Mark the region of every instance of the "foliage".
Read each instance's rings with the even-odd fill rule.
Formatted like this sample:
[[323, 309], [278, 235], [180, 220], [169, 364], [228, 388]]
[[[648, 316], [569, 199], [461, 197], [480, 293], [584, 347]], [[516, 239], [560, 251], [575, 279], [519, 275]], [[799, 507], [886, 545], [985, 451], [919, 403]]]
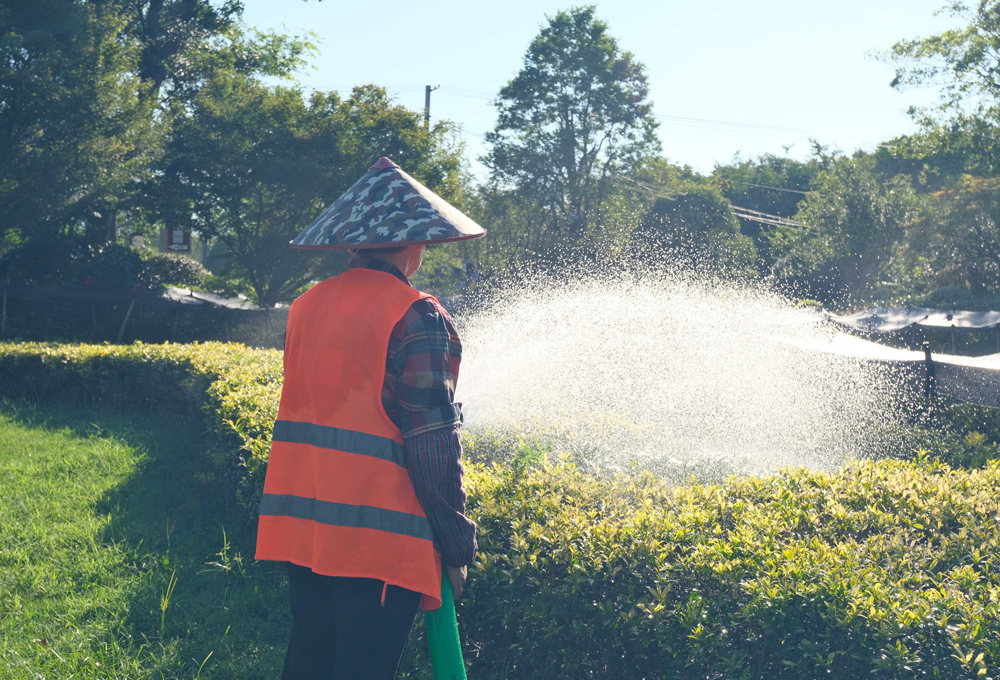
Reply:
[[520, 73], [500, 90], [497, 98], [498, 124], [486, 137], [490, 148], [483, 161], [492, 172], [486, 202], [492, 213], [512, 213], [514, 227], [524, 220], [530, 225], [526, 234], [513, 237], [514, 256], [533, 250], [544, 251], [555, 245], [578, 245], [585, 236], [599, 240], [606, 230], [606, 202], [612, 193], [614, 176], [630, 173], [659, 150], [644, 68], [608, 34], [608, 26], [595, 17], [595, 7], [588, 6], [557, 13], [530, 44]]
[[901, 88], [933, 82], [942, 86], [942, 102], [945, 107], [955, 108], [968, 99], [979, 99], [986, 108], [1000, 102], [1000, 2], [996, 0], [974, 0], [970, 2], [951, 0], [944, 9], [946, 13], [964, 20], [965, 25], [929, 37], [898, 41], [884, 57], [898, 65], [891, 86]]
[[928, 114], [918, 121], [922, 128], [919, 133], [893, 139], [883, 144], [873, 153], [880, 172], [885, 175], [906, 174], [912, 179], [914, 186], [928, 192], [939, 191], [963, 174], [987, 177], [1000, 176], [1000, 131], [992, 120], [960, 114], [947, 121], [938, 121]]
[[654, 253], [665, 253], [672, 259], [692, 268], [706, 268], [731, 276], [746, 275], [753, 271], [757, 253], [751, 239], [741, 234], [739, 224], [728, 202], [718, 189], [706, 183], [687, 182], [675, 186], [672, 196], [662, 197], [656, 200], [633, 235], [634, 246], [641, 251], [648, 249]]
[[917, 216], [918, 203], [908, 177], [901, 175], [885, 177], [877, 173], [870, 155], [840, 159], [816, 178], [813, 191], [801, 202], [796, 219], [807, 227], [794, 230], [783, 229], [774, 233], [772, 241], [782, 255], [775, 265], [775, 272], [783, 279], [799, 286], [801, 293], [824, 302], [860, 302], [886, 292], [878, 290], [887, 279], [892, 284], [895, 269], [899, 267], [898, 248]]
[[424, 131], [416, 115], [391, 101], [383, 89], [372, 86], [358, 87], [345, 101], [336, 94], [313, 93], [307, 102], [296, 88], [272, 87], [230, 71], [218, 71], [193, 99], [190, 110], [178, 115], [175, 135], [167, 152], [162, 190], [154, 198], [162, 219], [197, 231], [224, 244], [227, 258], [212, 267], [248, 283], [261, 307], [290, 301], [301, 287], [312, 280], [326, 278], [342, 271], [347, 261], [341, 254], [303, 252], [288, 248], [288, 243], [326, 206], [350, 186], [380, 155], [388, 155], [418, 175], [425, 170], [434, 189], [435, 180], [446, 181], [459, 165], [456, 158], [440, 149], [434, 137], [445, 130]]
[[927, 410], [928, 415], [915, 427], [913, 441], [921, 450], [934, 452], [939, 459], [955, 468], [976, 469], [985, 467], [993, 461], [1000, 459], [1000, 415], [996, 409], [970, 404], [951, 402], [946, 399], [937, 399], [929, 403]]
[[151, 104], [143, 99], [144, 87], [133, 72], [137, 56], [126, 36], [125, 22], [110, 2], [85, 3], [68, 0], [39, 0], [35, 2], [4, 3], [0, 8], [0, 159], [0, 240], [54, 239], [70, 225], [88, 223], [106, 233], [111, 209], [117, 208], [118, 196], [142, 174], [157, 152], [158, 133]]
[[152, 287], [167, 285], [199, 286], [205, 283], [208, 272], [200, 263], [191, 258], [173, 254], [162, 254], [151, 251], [141, 252], [132, 248], [112, 243], [91, 243], [88, 239], [78, 237], [50, 242], [28, 241], [0, 256], [0, 279], [25, 283], [66, 288], [94, 285], [130, 289], [137, 286]]
[[149, 271], [137, 252], [130, 248], [111, 243], [93, 244], [82, 238], [51, 241], [29, 241], [0, 256], [0, 279], [33, 284], [72, 288], [85, 285], [99, 285], [130, 289], [136, 286], [145, 286], [151, 283]]
[[960, 175], [953, 178], [945, 178], [942, 188], [924, 195], [913, 220], [898, 238], [892, 266], [885, 271], [899, 291], [908, 293], [913, 304], [959, 308], [977, 308], [994, 304], [1000, 294], [1000, 233], [997, 228], [1000, 211], [998, 179]]
[[943, 235], [942, 251], [938, 269], [952, 274], [943, 282], [966, 286], [972, 295], [988, 292], [1000, 293], [1000, 195], [1000, 178], [980, 178], [962, 175], [953, 186], [938, 196], [946, 208], [939, 227]]
[[459, 249], [444, 243], [441, 247], [431, 246], [425, 249], [422, 265], [416, 274], [410, 280], [413, 286], [422, 291], [437, 295], [441, 295], [458, 292], [467, 286], [467, 278], [463, 268], [464, 260]]
[[[830, 167], [834, 159], [822, 147], [816, 146], [812, 158], [804, 162], [789, 158], [767, 154], [751, 159], [744, 159], [737, 155], [730, 164], [717, 164], [711, 176], [718, 185], [724, 197], [734, 206], [791, 219], [798, 213], [798, 205], [810, 189], [819, 172]], [[775, 229], [760, 222], [740, 218], [740, 232], [751, 237], [758, 252], [758, 269], [760, 274], [766, 276], [770, 273], [778, 254], [773, 252], [769, 236]]]
[[252, 31], [241, 24], [242, 4], [233, 0], [215, 4], [209, 0], [140, 0], [133, 2], [44, 0], [4, 4], [0, 9], [0, 153], [0, 250], [27, 241], [50, 241], [84, 232], [92, 243], [116, 242], [119, 216], [132, 220], [134, 229], [159, 228], [160, 218], [149, 210], [149, 196], [156, 193], [162, 175], [157, 172], [176, 114], [184, 109], [216, 71], [226, 67], [248, 77], [261, 75], [287, 77], [303, 63], [303, 56], [312, 50], [311, 44], [297, 37]]
[[176, 254], [164, 253], [155, 253], [146, 256], [143, 261], [146, 268], [147, 275], [152, 285], [199, 286], [205, 285], [209, 273], [200, 262], [190, 257]]
[[963, 173], [994, 176], [1000, 171], [1000, 140], [997, 136], [997, 124], [1000, 119], [1000, 4], [997, 0], [981, 0], [970, 2], [951, 0], [941, 12], [963, 20], [963, 25], [932, 36], [899, 41], [882, 57], [897, 66], [892, 86], [899, 89], [932, 84], [940, 88], [939, 106], [935, 109], [910, 109], [911, 116], [923, 127], [921, 134], [894, 140], [889, 145], [893, 154], [923, 166], [919, 170], [930, 174], [933, 182], [937, 175], [954, 178]]
[[479, 527], [480, 555], [459, 613], [471, 675], [486, 678], [615, 677], [702, 678], [972, 678], [998, 664], [997, 619], [1000, 591], [996, 486], [1000, 469], [995, 462], [977, 472], [957, 471], [930, 459], [915, 463], [862, 463], [832, 474], [792, 470], [764, 479], [730, 479], [725, 486], [666, 487], [648, 475], [600, 481], [563, 464], [549, 464], [517, 477], [504, 465], [474, 472], [469, 502]]

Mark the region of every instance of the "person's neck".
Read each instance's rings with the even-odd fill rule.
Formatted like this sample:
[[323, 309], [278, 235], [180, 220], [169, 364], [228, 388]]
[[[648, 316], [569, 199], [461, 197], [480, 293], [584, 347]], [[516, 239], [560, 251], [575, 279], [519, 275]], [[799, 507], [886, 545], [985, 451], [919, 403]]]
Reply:
[[379, 255], [377, 256], [373, 254], [365, 255], [370, 259], [389, 264], [396, 268], [405, 278], [408, 278], [405, 268], [405, 262], [398, 261], [403, 258], [398, 257], [405, 254], [403, 253], [397, 253], [389, 255]]

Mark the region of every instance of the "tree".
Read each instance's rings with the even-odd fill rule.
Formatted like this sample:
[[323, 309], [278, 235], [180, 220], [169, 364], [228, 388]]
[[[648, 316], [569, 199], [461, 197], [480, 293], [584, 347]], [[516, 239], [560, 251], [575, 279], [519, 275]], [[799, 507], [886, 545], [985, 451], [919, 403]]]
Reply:
[[613, 190], [615, 176], [631, 173], [659, 149], [644, 68], [608, 34], [608, 25], [595, 18], [595, 7], [588, 6], [557, 13], [530, 44], [520, 73], [500, 90], [496, 102], [499, 123], [486, 139], [491, 148], [482, 160], [492, 172], [485, 204], [503, 215], [516, 216], [509, 235], [513, 249], [543, 251], [556, 244], [578, 244], [584, 237], [600, 239], [605, 226], [607, 201]]
[[647, 249], [654, 254], [667, 254], [670, 260], [688, 267], [730, 275], [745, 275], [753, 272], [757, 253], [752, 240], [740, 233], [740, 226], [728, 202], [717, 188], [704, 181], [688, 181], [673, 186], [672, 195], [658, 198], [646, 214], [633, 235], [634, 246], [641, 252]]
[[877, 299], [884, 282], [892, 283], [901, 244], [918, 215], [918, 201], [907, 176], [901, 175], [886, 177], [876, 173], [874, 160], [870, 155], [839, 159], [831, 168], [821, 172], [814, 183], [814, 190], [806, 196], [795, 219], [805, 224], [805, 228], [780, 230], [773, 235], [774, 248], [781, 254], [775, 265], [775, 273], [781, 278], [798, 286], [799, 292], [832, 304]]
[[167, 224], [185, 226], [223, 243], [229, 255], [229, 273], [246, 281], [262, 306], [290, 300], [312, 279], [328, 277], [343, 268], [344, 260], [335, 254], [293, 250], [288, 243], [349, 186], [380, 156], [386, 154], [434, 187], [458, 167], [458, 161], [437, 149], [435, 135], [443, 131], [425, 132], [417, 114], [391, 102], [383, 89], [372, 86], [356, 88], [350, 98], [342, 101], [335, 93], [314, 93], [307, 101], [297, 88], [272, 87], [233, 71], [220, 71], [193, 98], [191, 108], [178, 118], [155, 196], [159, 213]]
[[241, 3], [227, 0], [218, 8], [207, 0], [131, 0], [122, 7], [129, 34], [137, 42], [139, 54], [136, 66], [136, 74], [146, 85], [146, 93], [154, 97], [158, 96], [164, 83], [170, 83], [176, 87], [190, 82], [200, 74], [192, 66], [191, 54], [204, 50], [209, 41], [237, 27], [242, 11]]
[[911, 288], [930, 303], [951, 306], [974, 306], [986, 303], [995, 304], [1000, 290], [1000, 179], [963, 175], [946, 188], [931, 195], [924, 213], [915, 225], [907, 242], [907, 271], [911, 272], [914, 279]]
[[923, 129], [923, 134], [894, 141], [888, 146], [904, 158], [924, 161], [923, 171], [935, 174], [948, 169], [968, 173], [994, 175], [1000, 172], [1000, 135], [997, 131], [1000, 120], [1000, 0], [983, 0], [973, 3], [953, 0], [942, 11], [966, 21], [964, 26], [927, 37], [897, 42], [882, 58], [897, 65], [891, 85], [897, 89], [930, 84], [941, 87], [939, 105], [934, 109], [911, 108], [910, 113]]
[[308, 42], [288, 36], [246, 30], [240, 22], [241, 4], [229, 0], [217, 6], [207, 0], [33, 0], [0, 2], [0, 159], [0, 248], [33, 239], [49, 240], [85, 230], [91, 241], [112, 241], [116, 235], [118, 214], [135, 209], [142, 199], [137, 190], [148, 185], [175, 113], [183, 111], [194, 94], [222, 67], [250, 75], [289, 76], [312, 47]]
[[908, 174], [917, 186], [926, 191], [940, 191], [964, 173], [988, 177], [1000, 175], [1000, 129], [995, 122], [986, 118], [957, 114], [946, 120], [936, 120], [929, 114], [920, 118], [921, 130], [917, 133], [895, 138], [881, 145], [875, 152], [880, 171], [889, 174]]
[[[766, 154], [754, 159], [744, 159], [737, 155], [729, 165], [716, 165], [711, 177], [719, 186], [723, 195], [732, 205], [785, 218], [792, 218], [798, 211], [799, 204], [806, 196], [818, 174], [833, 163], [833, 157], [822, 147], [814, 143], [814, 153], [808, 161], [800, 161], [789, 158]], [[774, 265], [776, 254], [772, 252], [770, 236], [774, 228], [757, 221], [740, 218], [740, 232], [753, 239], [759, 258], [757, 265], [761, 275], [769, 274]]]
[[0, 244], [10, 244], [34, 237], [51, 239], [71, 225], [102, 217], [94, 210], [139, 176], [157, 151], [156, 132], [151, 108], [142, 101], [143, 88], [133, 73], [136, 56], [126, 36], [124, 22], [116, 12], [102, 3], [85, 3], [60, 0], [0, 3], [0, 159]]
[[904, 254], [915, 290], [932, 302], [958, 304], [963, 300], [972, 303], [1000, 291], [998, 275], [1000, 256], [996, 178], [1000, 172], [1000, 0], [958, 1], [949, 2], [942, 11], [963, 20], [963, 25], [940, 34], [897, 42], [884, 57], [897, 65], [892, 86], [899, 89], [930, 83], [941, 88], [938, 106], [931, 109], [911, 109], [911, 114], [922, 127], [921, 133], [893, 140], [878, 154], [880, 167], [906, 172], [928, 193], [923, 214], [911, 230]]
[[941, 105], [950, 111], [972, 100], [973, 106], [994, 108], [1000, 99], [1000, 0], [980, 0], [975, 4], [956, 0], [948, 3], [943, 11], [967, 21], [965, 26], [928, 37], [897, 42], [885, 57], [898, 64], [892, 86], [899, 89], [930, 82], [942, 85]]

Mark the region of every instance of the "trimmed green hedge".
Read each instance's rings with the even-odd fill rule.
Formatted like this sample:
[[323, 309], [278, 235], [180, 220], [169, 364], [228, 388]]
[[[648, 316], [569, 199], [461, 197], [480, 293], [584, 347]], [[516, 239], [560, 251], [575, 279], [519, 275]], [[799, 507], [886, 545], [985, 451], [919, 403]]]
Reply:
[[791, 470], [767, 478], [731, 479], [724, 485], [669, 488], [648, 475], [600, 481], [565, 464], [543, 466], [519, 476], [503, 465], [471, 474], [471, 514], [479, 525], [482, 552], [460, 615], [474, 677], [481, 678], [874, 678], [995, 678], [1000, 657], [1000, 469], [995, 461], [978, 471], [958, 471], [924, 457], [916, 462], [864, 462], [833, 474]]
[[202, 420], [211, 458], [236, 486], [240, 499], [248, 508], [255, 507], [262, 488], [271, 432], [279, 401], [282, 378], [282, 352], [275, 350], [253, 349], [237, 344], [218, 343], [150, 345], [139, 342], [131, 345], [84, 345], [41, 343], [0, 343], [0, 395], [7, 399], [56, 400], [108, 408], [155, 418], [187, 417]]
[[[925, 454], [912, 461], [864, 462], [830, 474], [793, 469], [767, 478], [731, 479], [723, 485], [666, 486], [647, 474], [601, 479], [582, 473], [564, 459], [539, 465], [515, 456], [512, 464], [468, 465], [469, 513], [480, 524], [480, 556], [458, 611], [470, 678], [734, 678], [811, 680], [815, 678], [1000, 678], [1000, 464], [991, 460], [978, 470], [956, 470]], [[0, 390], [8, 397], [71, 399], [146, 414], [201, 414], [213, 456], [235, 479], [248, 511], [256, 504], [280, 387], [281, 353], [212, 343], [203, 345], [64, 346], [0, 344]], [[429, 677], [422, 641], [413, 641], [406, 664], [410, 677]], [[472, 452], [491, 443], [475, 441]]]

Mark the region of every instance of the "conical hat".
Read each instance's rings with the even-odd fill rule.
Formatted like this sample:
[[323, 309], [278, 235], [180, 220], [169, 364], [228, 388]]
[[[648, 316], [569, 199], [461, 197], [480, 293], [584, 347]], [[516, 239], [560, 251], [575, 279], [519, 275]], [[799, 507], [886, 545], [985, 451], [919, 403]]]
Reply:
[[291, 242], [292, 247], [303, 249], [359, 249], [385, 247], [400, 247], [456, 241], [481, 237], [487, 232], [479, 225], [407, 174], [388, 158], [382, 157], [346, 192], [327, 208], [300, 234]]

